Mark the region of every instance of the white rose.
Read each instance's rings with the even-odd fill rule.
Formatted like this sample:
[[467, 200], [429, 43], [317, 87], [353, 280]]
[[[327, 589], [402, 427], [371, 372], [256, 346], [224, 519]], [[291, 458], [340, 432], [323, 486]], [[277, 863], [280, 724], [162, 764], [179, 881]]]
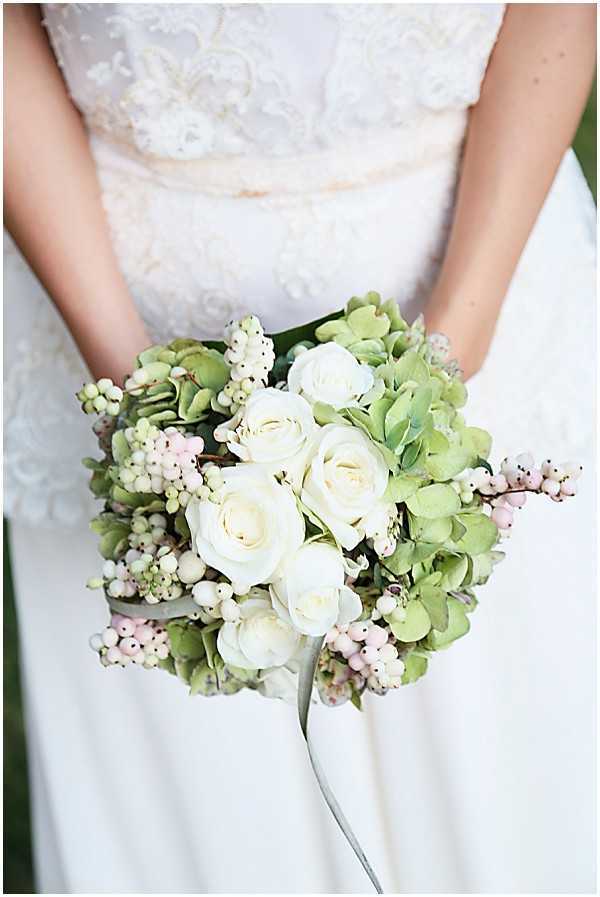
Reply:
[[261, 464], [272, 474], [294, 472], [300, 467], [303, 473], [302, 459], [306, 455], [310, 441], [317, 428], [310, 404], [301, 396], [273, 388], [258, 389], [250, 395], [246, 403], [228, 423], [218, 428], [218, 439], [227, 442], [229, 449], [243, 461]]
[[381, 500], [388, 484], [388, 468], [380, 452], [367, 436], [359, 428], [334, 424], [329, 424], [321, 429], [312, 459], [304, 480], [301, 496], [302, 502], [319, 517], [330, 530], [343, 548], [352, 549], [366, 536], [365, 523], [373, 513], [388, 505]]
[[257, 689], [259, 693], [265, 697], [279, 699], [291, 704], [295, 704], [297, 700], [297, 674], [290, 670], [288, 666], [282, 666], [266, 671], [261, 674]]
[[310, 402], [319, 401], [330, 405], [336, 409], [358, 405], [358, 398], [370, 390], [374, 383], [373, 372], [368, 365], [362, 364], [346, 349], [331, 341], [301, 353], [294, 361], [288, 373], [288, 388], [290, 392], [301, 394]]
[[292, 626], [276, 614], [268, 599], [264, 598], [250, 598], [240, 604], [240, 619], [235, 622], [227, 622], [220, 628], [217, 640], [217, 649], [225, 663], [245, 669], [263, 669], [282, 666], [292, 658], [300, 646], [301, 636]]
[[252, 585], [270, 582], [277, 574], [282, 561], [303, 543], [305, 528], [303, 515], [299, 511], [292, 491], [258, 465], [244, 463], [222, 470], [222, 500], [218, 503], [192, 496], [186, 508], [186, 519], [190, 528], [192, 545], [205, 563], [229, 577], [237, 594], [245, 594]]
[[304, 544], [284, 566], [281, 577], [272, 583], [270, 590], [273, 606], [282, 619], [289, 621], [302, 633], [314, 636], [323, 635], [335, 624], [345, 625], [358, 617], [363, 609], [359, 596], [344, 584], [344, 562], [340, 550], [328, 543], [310, 542]]

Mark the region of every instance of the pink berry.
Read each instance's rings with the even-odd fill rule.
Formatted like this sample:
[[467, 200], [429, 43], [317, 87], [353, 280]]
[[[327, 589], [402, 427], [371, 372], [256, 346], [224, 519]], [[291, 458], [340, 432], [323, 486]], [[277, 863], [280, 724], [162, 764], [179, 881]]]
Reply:
[[124, 638], [128, 637], [133, 636], [136, 628], [134, 622], [129, 618], [123, 618], [116, 627], [118, 633], [120, 637]]
[[542, 484], [541, 491], [551, 496], [557, 496], [560, 491], [560, 484], [557, 480], [549, 479], [545, 479]]
[[375, 663], [379, 658], [379, 652], [377, 648], [373, 646], [369, 645], [365, 645], [360, 652], [362, 656], [366, 663], [371, 664]]
[[192, 471], [185, 472], [183, 476], [183, 481], [186, 488], [191, 492], [193, 492], [199, 488], [203, 483], [203, 477], [199, 472], [190, 470]]
[[505, 492], [508, 488], [508, 482], [506, 478], [503, 474], [499, 474], [492, 477], [490, 481], [490, 485], [494, 492], [499, 493]]
[[114, 664], [120, 662], [122, 655], [120, 649], [116, 646], [111, 646], [106, 653], [106, 658], [110, 664]]
[[370, 628], [365, 641], [367, 646], [371, 646], [378, 649], [388, 642], [388, 633], [383, 627], [374, 625]]
[[336, 627], [334, 627], [328, 631], [325, 637], [325, 644], [333, 644], [337, 638], [339, 634], [339, 632]]
[[179, 455], [179, 464], [181, 468], [193, 468], [195, 465], [195, 455], [188, 451], [182, 451]]
[[120, 642], [119, 647], [122, 653], [126, 655], [131, 656], [138, 653], [140, 649], [140, 644], [135, 638], [127, 637]]
[[136, 627], [147, 623], [147, 618], [136, 617], [132, 617], [134, 618], [131, 618]]
[[111, 627], [116, 629], [122, 620], [127, 619], [123, 615], [114, 613], [116, 614], [111, 614]]
[[531, 469], [526, 472], [524, 482], [525, 487], [530, 490], [536, 491], [540, 488], [543, 478], [541, 471], [537, 469]]
[[522, 507], [526, 504], [527, 496], [525, 492], [516, 492], [514, 493], [510, 493], [504, 496], [508, 505], [514, 508]]
[[186, 443], [185, 450], [192, 453], [194, 455], [201, 454], [204, 449], [204, 442], [202, 438], [197, 436], [187, 437]]
[[507, 529], [511, 527], [513, 522], [513, 516], [512, 512], [504, 508], [494, 508], [490, 517], [499, 529]]
[[348, 660], [348, 663], [352, 670], [358, 671], [362, 670], [366, 666], [366, 662], [363, 658], [359, 652], [350, 656]]
[[509, 487], [516, 488], [522, 485], [524, 477], [524, 473], [518, 469], [517, 470], [508, 472], [506, 477]]
[[177, 432], [169, 436], [169, 447], [170, 451], [176, 454], [179, 454], [184, 451], [187, 447], [187, 440], [181, 433]]
[[150, 641], [154, 636], [154, 631], [152, 627], [143, 623], [142, 625], [136, 627], [134, 632], [134, 636], [137, 641], [142, 645], [144, 645]]
[[560, 486], [560, 491], [563, 495], [570, 496], [574, 496], [577, 492], [577, 484], [574, 480], [569, 477], [562, 482]]
[[340, 633], [337, 637], [333, 645], [336, 651], [342, 653], [351, 649], [353, 645], [353, 641], [347, 633]]
[[348, 629], [348, 636], [355, 641], [364, 641], [369, 631], [369, 624], [365, 621], [361, 622], [353, 622]]

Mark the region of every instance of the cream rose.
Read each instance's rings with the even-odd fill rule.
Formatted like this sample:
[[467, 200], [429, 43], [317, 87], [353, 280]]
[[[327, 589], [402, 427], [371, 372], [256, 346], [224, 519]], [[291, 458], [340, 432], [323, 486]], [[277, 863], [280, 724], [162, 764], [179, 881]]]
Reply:
[[250, 395], [246, 403], [229, 422], [219, 427], [215, 434], [218, 441], [226, 441], [230, 451], [244, 461], [260, 464], [269, 472], [275, 474], [283, 472], [297, 474], [298, 470], [303, 471], [303, 458], [306, 454], [312, 437], [317, 428], [310, 405], [302, 396], [273, 388], [258, 389]]
[[272, 581], [277, 575], [283, 560], [296, 550], [303, 543], [305, 529], [303, 516], [298, 509], [293, 493], [258, 465], [246, 463], [223, 469], [222, 500], [217, 503], [206, 499], [192, 498], [186, 508], [186, 518], [190, 528], [192, 545], [201, 559], [209, 566], [226, 575], [231, 581], [237, 594], [245, 594], [251, 586]]
[[282, 575], [271, 584], [270, 591], [273, 606], [282, 619], [291, 623], [301, 633], [314, 636], [323, 635], [335, 624], [346, 625], [360, 615], [362, 606], [359, 596], [344, 584], [344, 562], [340, 550], [328, 543], [310, 542], [304, 544], [289, 560], [283, 568]]
[[301, 636], [292, 626], [276, 614], [269, 600], [265, 598], [250, 598], [240, 604], [240, 619], [235, 622], [227, 622], [220, 628], [217, 640], [217, 650], [226, 663], [245, 669], [264, 669], [283, 666], [295, 655], [301, 643]]
[[329, 342], [303, 352], [295, 359], [288, 373], [288, 388], [290, 392], [302, 395], [310, 402], [323, 402], [337, 409], [356, 406], [360, 397], [371, 389], [374, 383], [373, 373], [369, 365], [361, 364], [348, 350], [333, 342]]
[[362, 431], [355, 427], [333, 424], [329, 424], [321, 429], [304, 481], [301, 496], [301, 501], [323, 521], [343, 548], [352, 549], [366, 536], [365, 523], [377, 511], [388, 506], [381, 500], [388, 484], [388, 468], [377, 448]]

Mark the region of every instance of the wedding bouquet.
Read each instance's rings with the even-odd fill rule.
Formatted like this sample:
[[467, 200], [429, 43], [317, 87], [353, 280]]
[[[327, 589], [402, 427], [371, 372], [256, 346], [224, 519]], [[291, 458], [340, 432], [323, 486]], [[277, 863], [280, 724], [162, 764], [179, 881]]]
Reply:
[[349, 700], [360, 708], [364, 690], [380, 695], [422, 677], [433, 654], [468, 633], [478, 587], [487, 581], [503, 554], [497, 547], [529, 493], [544, 493], [556, 502], [575, 494], [580, 467], [546, 461], [538, 468], [529, 453], [506, 459], [495, 473], [488, 462], [492, 437], [484, 430], [467, 424], [461, 411], [468, 397], [444, 336], [426, 335], [422, 319], [408, 327], [395, 302], [373, 293], [350, 300], [343, 312], [270, 338], [253, 315], [227, 325], [224, 344], [179, 339], [143, 351], [123, 391], [106, 378], [84, 386], [79, 394], [85, 412], [100, 414], [94, 426], [104, 458], [83, 462], [92, 470], [91, 489], [104, 508], [91, 524], [100, 537], [102, 575], [87, 584], [103, 589], [112, 613], [110, 625], [90, 639], [104, 666], [159, 668], [177, 676], [195, 695], [232, 694], [245, 687], [270, 697], [294, 696], [303, 656], [313, 644], [315, 682], [323, 703], [336, 706]]
[[227, 325], [223, 344], [181, 338], [143, 351], [123, 390], [107, 379], [85, 385], [78, 395], [85, 412], [100, 414], [94, 426], [104, 458], [83, 462], [93, 471], [90, 486], [105, 508], [92, 522], [104, 561], [102, 575], [87, 584], [103, 590], [112, 613], [109, 625], [90, 639], [104, 666], [138, 665], [166, 670], [187, 684], [192, 695], [231, 695], [246, 687], [269, 697], [297, 697], [299, 718], [315, 774], [330, 809], [379, 894], [382, 887], [324, 778], [308, 733], [308, 716], [315, 681], [322, 702], [331, 706], [350, 701], [360, 709], [365, 690], [380, 695], [421, 678], [432, 655], [468, 633], [478, 587], [487, 581], [503, 554], [497, 544], [510, 533], [515, 510], [524, 506], [528, 492], [542, 493], [559, 502], [576, 493], [580, 466], [546, 460], [538, 467], [528, 453], [505, 459], [495, 473], [488, 462], [492, 437], [483, 429], [467, 425], [461, 411], [468, 397], [457, 364], [449, 359], [449, 343], [441, 334], [426, 335], [422, 318], [408, 327], [395, 302], [373, 293], [351, 299], [343, 312], [268, 338], [254, 315]]

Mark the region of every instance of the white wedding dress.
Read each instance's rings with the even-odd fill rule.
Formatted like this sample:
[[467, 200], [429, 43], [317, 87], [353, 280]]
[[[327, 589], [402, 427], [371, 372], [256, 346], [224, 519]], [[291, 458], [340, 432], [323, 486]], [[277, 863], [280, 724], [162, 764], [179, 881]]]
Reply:
[[[272, 332], [316, 317], [371, 289], [398, 299], [409, 320], [418, 313], [437, 272], [447, 236], [468, 109], [475, 101], [502, 19], [503, 5], [46, 4], [45, 23], [71, 95], [85, 118], [119, 263], [153, 337], [217, 337], [228, 319], [252, 309]], [[469, 637], [433, 659], [427, 678], [385, 698], [367, 697], [365, 710], [314, 708], [314, 739], [333, 787], [388, 892], [587, 892], [594, 888], [594, 669], [593, 452], [594, 206], [573, 153], [568, 152], [516, 272], [485, 368], [471, 381], [468, 417], [495, 434], [494, 460], [514, 449], [577, 458], [587, 465], [580, 496], [560, 507], [539, 497], [518, 518], [506, 559], [482, 594]], [[95, 447], [73, 395], [86, 375], [69, 334], [8, 238], [5, 275], [6, 312], [5, 481], [19, 612], [38, 884], [40, 892], [368, 892], [370, 885], [331, 818], [313, 780], [292, 706], [249, 693], [221, 699], [188, 698], [184, 685], [160, 672], [103, 670], [86, 644], [107, 618], [103, 601], [83, 585], [100, 568], [94, 538], [86, 526], [93, 509], [80, 459]]]

